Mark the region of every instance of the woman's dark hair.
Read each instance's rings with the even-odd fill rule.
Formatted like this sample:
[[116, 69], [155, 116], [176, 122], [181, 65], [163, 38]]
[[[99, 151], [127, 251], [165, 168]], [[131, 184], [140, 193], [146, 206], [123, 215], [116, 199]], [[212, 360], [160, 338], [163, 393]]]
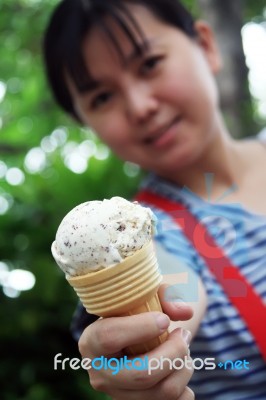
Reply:
[[102, 30], [112, 42], [122, 59], [123, 55], [114, 35], [108, 26], [106, 19], [107, 16], [112, 18], [120, 27], [128, 37], [137, 52], [142, 53], [143, 47], [136, 37], [136, 32], [140, 39], [144, 42], [144, 37], [141, 31], [126, 5], [129, 4], [138, 4], [147, 8], [162, 21], [170, 25], [177, 27], [190, 37], [194, 39], [197, 35], [194, 26], [194, 21], [191, 15], [178, 0], [63, 0], [55, 10], [46, 31], [44, 39], [44, 58], [47, 76], [55, 98], [61, 107], [79, 121], [79, 118], [75, 111], [72, 100], [66, 81], [66, 71], [80, 92], [85, 92], [90, 85], [92, 81], [84, 60], [81, 47], [83, 41], [86, 35], [92, 27], [96, 26]]

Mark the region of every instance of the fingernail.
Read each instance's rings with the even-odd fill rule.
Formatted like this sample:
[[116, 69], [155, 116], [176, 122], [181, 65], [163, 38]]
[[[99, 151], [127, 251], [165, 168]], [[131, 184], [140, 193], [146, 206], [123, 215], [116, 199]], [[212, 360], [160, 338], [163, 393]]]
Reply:
[[188, 304], [180, 297], [174, 292], [166, 289], [164, 296], [164, 301], [166, 301], [170, 303], [178, 304], [179, 306], [186, 305]]
[[190, 331], [185, 329], [182, 329], [182, 331], [181, 335], [183, 339], [187, 344], [189, 346], [191, 342], [192, 336]]
[[176, 300], [171, 300], [171, 301], [176, 308], [181, 308], [188, 305], [187, 304], [187, 303], [180, 299], [174, 299]]
[[165, 331], [168, 327], [170, 323], [170, 320], [168, 316], [164, 314], [160, 314], [156, 316], [156, 322], [158, 327], [161, 331]]
[[177, 301], [175, 300], [179, 298], [178, 292], [177, 292], [174, 287], [170, 286], [171, 287], [167, 287], [164, 293], [164, 300], [168, 302]]

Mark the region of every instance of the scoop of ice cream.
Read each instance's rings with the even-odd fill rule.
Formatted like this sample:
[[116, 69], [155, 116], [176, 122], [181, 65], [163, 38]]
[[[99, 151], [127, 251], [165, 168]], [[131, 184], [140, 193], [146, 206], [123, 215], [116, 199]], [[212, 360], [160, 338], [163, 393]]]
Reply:
[[60, 268], [69, 276], [77, 276], [103, 269], [116, 264], [120, 262], [127, 257], [132, 255], [150, 241], [155, 229], [156, 217], [150, 209], [142, 206], [136, 202], [130, 202], [120, 197], [114, 197], [108, 200], [86, 202], [77, 206], [68, 213], [62, 221], [57, 231], [55, 240], [52, 245], [52, 254]]

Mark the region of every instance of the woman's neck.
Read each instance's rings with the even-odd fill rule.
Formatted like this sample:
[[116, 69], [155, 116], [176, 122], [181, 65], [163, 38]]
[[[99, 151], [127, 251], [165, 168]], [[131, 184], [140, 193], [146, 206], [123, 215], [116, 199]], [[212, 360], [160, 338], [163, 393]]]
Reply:
[[216, 135], [214, 140], [209, 145], [198, 160], [191, 167], [187, 167], [177, 173], [167, 177], [166, 178], [182, 187], [185, 186], [187, 187], [196, 194], [203, 198], [208, 197], [206, 185], [206, 174], [210, 173], [214, 175], [213, 179], [212, 194], [218, 196], [226, 190], [233, 186], [239, 186], [241, 182], [241, 178], [244, 167], [244, 161], [239, 150], [238, 142], [231, 138], [227, 131], [224, 129], [221, 133]]

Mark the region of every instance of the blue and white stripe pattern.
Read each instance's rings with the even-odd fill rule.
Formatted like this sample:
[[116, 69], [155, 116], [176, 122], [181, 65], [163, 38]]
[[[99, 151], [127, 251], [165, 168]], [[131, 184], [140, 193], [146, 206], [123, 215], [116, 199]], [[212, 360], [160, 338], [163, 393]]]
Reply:
[[[266, 399], [266, 365], [261, 356], [252, 336], [246, 327], [237, 310], [229, 301], [222, 288], [208, 269], [205, 262], [192, 246], [181, 230], [172, 224], [168, 214], [151, 206], [159, 221], [157, 239], [165, 249], [176, 256], [179, 263], [184, 263], [195, 271], [201, 278], [206, 290], [208, 298], [208, 305], [206, 313], [199, 330], [191, 346], [191, 354], [193, 359], [198, 358], [215, 357], [217, 366], [220, 362], [224, 365], [227, 360], [245, 360], [249, 362], [248, 369], [226, 369], [217, 367], [213, 370], [196, 370], [189, 385], [194, 390], [197, 400], [253, 400]], [[243, 274], [250, 282], [266, 303], [266, 216], [257, 215], [242, 208], [240, 204], [214, 204], [203, 200], [186, 189], [182, 190], [171, 184], [151, 174], [143, 183], [142, 188], [152, 191], [173, 201], [181, 202], [200, 220], [204, 223], [210, 233], [215, 237], [216, 241], [223, 249], [234, 265], [238, 266]], [[161, 267], [163, 273], [174, 273], [163, 266]]]

